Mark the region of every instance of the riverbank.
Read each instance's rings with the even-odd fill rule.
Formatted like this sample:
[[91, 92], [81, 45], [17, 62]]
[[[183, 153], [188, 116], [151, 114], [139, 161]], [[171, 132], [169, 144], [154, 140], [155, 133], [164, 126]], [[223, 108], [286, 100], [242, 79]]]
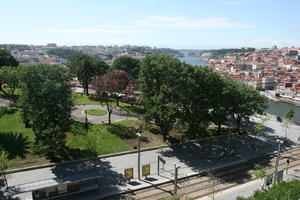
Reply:
[[290, 109], [294, 110], [295, 114], [293, 120], [300, 121], [300, 107], [292, 104], [280, 101], [274, 101], [270, 99], [267, 103], [267, 107], [265, 111], [265, 113], [270, 114], [276, 116], [278, 116], [282, 118], [286, 118], [286, 114], [289, 109]]
[[259, 93], [265, 96], [269, 99], [276, 102], [280, 101], [283, 102], [295, 105], [296, 106], [300, 106], [300, 100], [297, 99], [299, 98], [293, 98], [286, 96], [276, 96], [269, 91], [262, 91]]

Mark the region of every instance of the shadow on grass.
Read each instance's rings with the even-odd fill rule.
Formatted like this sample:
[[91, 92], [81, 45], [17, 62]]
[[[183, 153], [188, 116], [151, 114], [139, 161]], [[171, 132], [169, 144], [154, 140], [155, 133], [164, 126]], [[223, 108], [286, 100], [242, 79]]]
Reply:
[[86, 135], [87, 131], [88, 133], [89, 128], [91, 128], [92, 124], [88, 123], [87, 124], [82, 122], [73, 121], [70, 128], [70, 132], [74, 134], [75, 135]]
[[161, 133], [161, 131], [159, 129], [155, 128], [150, 128], [149, 131], [155, 135], [160, 135]]
[[16, 108], [11, 108], [4, 107], [0, 108], [0, 119], [3, 115], [8, 114], [13, 114], [17, 112], [19, 110]]
[[64, 159], [67, 160], [76, 160], [86, 158], [92, 158], [97, 156], [97, 153], [87, 150], [83, 150], [78, 148], [74, 149], [70, 149], [72, 148], [68, 149], [68, 154], [67, 154], [68, 156]]
[[24, 136], [20, 133], [14, 132], [0, 132], [0, 148], [1, 148], [8, 152], [8, 157], [9, 159], [13, 159], [17, 157], [24, 158], [28, 152], [29, 147], [30, 143], [28, 140], [28, 137]]
[[113, 134], [117, 135], [118, 136], [122, 139], [128, 139], [137, 138], [136, 133], [133, 128], [129, 128], [120, 124], [110, 124], [112, 125], [107, 125], [107, 130]]
[[126, 105], [120, 106], [121, 108], [128, 112], [130, 112], [140, 114], [144, 114], [145, 112], [145, 110], [140, 106], [134, 104], [132, 105]]

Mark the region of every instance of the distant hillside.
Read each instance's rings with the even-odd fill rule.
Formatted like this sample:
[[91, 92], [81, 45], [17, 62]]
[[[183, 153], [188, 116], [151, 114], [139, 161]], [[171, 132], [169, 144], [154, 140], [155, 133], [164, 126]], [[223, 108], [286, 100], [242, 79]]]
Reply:
[[61, 48], [53, 48], [55, 49], [51, 49], [46, 52], [51, 55], [55, 55], [61, 57], [65, 59], [69, 59], [71, 55], [78, 52], [79, 51], [69, 49]]
[[162, 53], [167, 54], [171, 56], [178, 57], [182, 57], [185, 55], [179, 51], [179, 50], [167, 48], [154, 48], [150, 50], [153, 52], [151, 53], [156, 54], [160, 54]]
[[224, 56], [231, 55], [235, 55], [248, 52], [252, 52], [256, 50], [255, 48], [239, 48], [241, 49], [235, 48], [232, 48], [228, 49], [224, 49], [208, 50], [203, 50], [202, 54], [205, 53], [210, 53], [210, 58], [216, 58], [221, 59], [219, 58], [224, 58]]
[[30, 48], [30, 46], [28, 45], [12, 44], [0, 44], [0, 49], [3, 49], [10, 53], [13, 51], [17, 51], [15, 50], [20, 51], [29, 50]]

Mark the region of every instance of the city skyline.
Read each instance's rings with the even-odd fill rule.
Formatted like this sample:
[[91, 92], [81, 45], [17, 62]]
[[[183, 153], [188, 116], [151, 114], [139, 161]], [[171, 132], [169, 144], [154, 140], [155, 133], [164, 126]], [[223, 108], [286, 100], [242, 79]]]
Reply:
[[186, 1], [174, 0], [139, 1], [135, 0], [123, 1], [118, 0], [108, 1], [100, 1], [92, 0], [87, 3], [81, 0], [47, 1], [40, 2], [36, 0], [22, 1], [15, 0], [7, 2], [2, 2], [0, 16], [6, 21], [2, 25], [0, 33], [0, 43], [7, 43], [43, 45], [50, 43], [61, 45], [141, 45], [176, 48], [195, 48], [199, 49], [253, 47], [258, 48], [276, 46], [283, 47], [300, 46], [300, 24], [297, 20], [297, 9], [300, 5], [296, 0], [281, 1], [271, 0], [228, 0], [202, 1], [190, 0]]

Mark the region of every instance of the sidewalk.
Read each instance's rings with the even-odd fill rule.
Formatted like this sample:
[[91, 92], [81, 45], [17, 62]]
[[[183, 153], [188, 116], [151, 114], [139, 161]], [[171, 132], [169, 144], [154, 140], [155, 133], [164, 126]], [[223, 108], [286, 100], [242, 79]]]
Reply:
[[[176, 157], [164, 157], [166, 160], [165, 170], [160, 173], [160, 175], [157, 175], [157, 156], [173, 150], [167, 147], [162, 154], [159, 150], [154, 150], [142, 152], [142, 160], [141, 164], [151, 164], [151, 174], [147, 180], [139, 180], [137, 179], [135, 162], [137, 162], [137, 157], [136, 153], [119, 156], [100, 159], [93, 162], [89, 161], [83, 163], [71, 164], [66, 166], [45, 168], [15, 173], [8, 175], [8, 185], [20, 194], [13, 195], [22, 199], [30, 199], [28, 192], [41, 188], [49, 187], [64, 183], [71, 182], [77, 179], [86, 179], [90, 177], [98, 177], [102, 180], [99, 183], [100, 188], [93, 192], [88, 192], [87, 194], [82, 194], [78, 199], [82, 199], [86, 195], [86, 198], [91, 199], [98, 199], [103, 197], [149, 187], [159, 184], [170, 182], [174, 177], [174, 163], [180, 166], [178, 177], [181, 178], [198, 174], [205, 171], [209, 168], [220, 168], [249, 160], [250, 159], [273, 152], [268, 148], [243, 155], [238, 155], [214, 161], [210, 161], [199, 159], [188, 162], [180, 160], [180, 155], [178, 152]], [[119, 183], [123, 178], [124, 168], [134, 168], [134, 179], [129, 183]], [[194, 157], [196, 153], [193, 153], [189, 156]], [[76, 200], [76, 197], [69, 198]], [[117, 168], [117, 166], [122, 166], [122, 168]]]
[[[24, 196], [20, 199], [30, 199], [28, 196], [24, 197], [25, 193], [43, 188], [52, 187], [63, 184], [67, 184], [81, 180], [87, 180], [96, 179], [97, 184], [99, 189], [95, 193], [89, 192], [89, 199], [93, 199], [93, 193], [95, 197], [111, 195], [152, 186], [152, 184], [159, 184], [167, 182], [173, 179], [174, 167], [174, 163], [181, 166], [179, 170], [179, 178], [198, 174], [210, 168], [218, 168], [246, 161], [252, 158], [272, 153], [277, 150], [277, 144], [275, 141], [280, 134], [282, 137], [284, 131], [277, 122], [272, 121], [266, 125], [272, 130], [271, 134], [259, 136], [256, 140], [250, 136], [236, 137], [229, 141], [230, 145], [235, 151], [235, 155], [223, 158], [218, 157], [218, 152], [213, 149], [218, 146], [226, 146], [227, 140], [222, 139], [184, 144], [161, 149], [154, 149], [141, 152], [141, 165], [150, 164], [151, 172], [148, 180], [137, 180], [137, 152], [129, 152], [122, 155], [87, 160], [80, 162], [40, 168], [32, 170], [23, 171], [12, 173], [8, 175], [8, 183], [11, 194], [15, 194], [15, 196]], [[128, 168], [133, 168], [134, 173], [134, 177], [131, 184], [124, 184], [124, 170]], [[158, 156], [163, 157], [166, 161], [164, 169], [160, 176], [157, 176], [157, 170]], [[300, 134], [296, 126], [290, 128], [290, 133]], [[259, 151], [254, 151], [249, 146], [255, 142]], [[295, 138], [291, 134], [292, 138], [291, 145], [298, 145], [298, 143], [293, 142]], [[210, 146], [212, 142], [215, 147]]]
[[[216, 193], [214, 197], [214, 200], [235, 200], [239, 196], [245, 197], [249, 197], [254, 194], [255, 190], [260, 190], [264, 180], [258, 179], [251, 181], [223, 191]], [[298, 166], [289, 169], [289, 174], [284, 173], [283, 180], [288, 181], [293, 179], [297, 179], [300, 180], [300, 166]], [[197, 199], [198, 200], [210, 200], [212, 199], [212, 195], [208, 196], [207, 196]]]

